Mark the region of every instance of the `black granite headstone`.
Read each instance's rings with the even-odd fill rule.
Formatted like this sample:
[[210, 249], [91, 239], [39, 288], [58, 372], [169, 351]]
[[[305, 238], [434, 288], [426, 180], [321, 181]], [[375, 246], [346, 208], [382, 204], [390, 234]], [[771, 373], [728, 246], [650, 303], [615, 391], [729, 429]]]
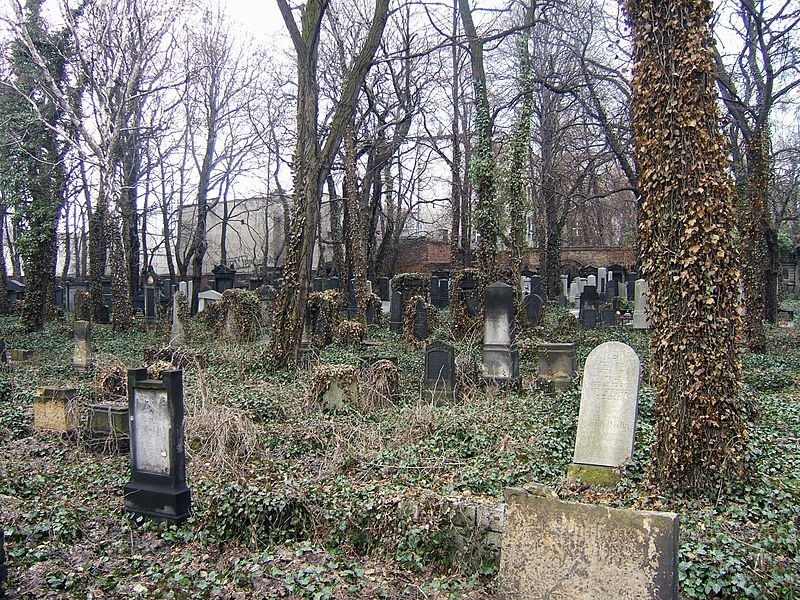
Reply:
[[440, 307], [444, 308], [448, 307], [450, 303], [449, 294], [449, 280], [440, 278], [439, 281], [439, 297]]
[[185, 482], [185, 457], [183, 427], [184, 416], [182, 371], [164, 371], [161, 381], [147, 380], [147, 368], [128, 369], [128, 392], [130, 423], [130, 452], [132, 476], [124, 490], [125, 510], [137, 514], [178, 523], [186, 519], [191, 512], [191, 493]]
[[99, 324], [110, 324], [111, 320], [111, 308], [109, 304], [104, 304], [100, 307], [100, 311]]
[[320, 292], [324, 291], [324, 282], [323, 278], [317, 277], [312, 279], [312, 292]]
[[325, 282], [325, 290], [340, 290], [340, 281], [338, 277], [330, 277]]
[[455, 352], [453, 346], [440, 341], [436, 341], [426, 345], [425, 366], [424, 397], [430, 401], [437, 402], [443, 399], [454, 400], [456, 375], [454, 356]]
[[599, 302], [599, 297], [596, 290], [597, 290], [596, 286], [585, 285], [580, 297], [580, 311], [590, 308], [597, 310]]
[[225, 291], [234, 287], [236, 273], [236, 269], [223, 264], [224, 265], [218, 265], [211, 270], [215, 277], [214, 284], [214, 288], [217, 292], [222, 293]]
[[402, 295], [396, 291], [392, 293], [390, 305], [390, 314], [389, 327], [390, 331], [398, 333], [402, 331], [403, 319], [403, 306]]
[[381, 277], [378, 279], [379, 289], [379, 296], [382, 301], [390, 301], [390, 279], [387, 277]]
[[539, 322], [543, 300], [538, 294], [530, 294], [525, 297], [525, 308], [528, 325], [533, 326], [537, 325]]
[[536, 274], [531, 276], [531, 294], [533, 295], [542, 296], [541, 287], [541, 283], [542, 279], [540, 275]]
[[259, 277], [250, 277], [248, 284], [248, 290], [255, 291], [263, 285], [263, 278]]
[[5, 340], [0, 338], [0, 364], [8, 364], [8, 358]]
[[580, 318], [583, 325], [589, 327], [597, 327], [598, 311], [593, 307], [585, 307], [581, 313]]
[[439, 283], [440, 279], [436, 276], [431, 276], [430, 281], [430, 303], [435, 307], [440, 308], [441, 306], [439, 299]]

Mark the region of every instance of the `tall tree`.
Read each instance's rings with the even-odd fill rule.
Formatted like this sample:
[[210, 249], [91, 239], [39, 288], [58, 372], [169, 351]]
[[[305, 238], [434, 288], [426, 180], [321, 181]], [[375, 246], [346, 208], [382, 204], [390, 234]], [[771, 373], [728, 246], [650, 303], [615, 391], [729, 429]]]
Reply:
[[712, 7], [710, 0], [626, 0], [625, 7], [634, 35], [633, 125], [640, 167], [642, 272], [650, 285], [651, 373], [656, 392], [656, 439], [653, 449], [652, 478], [664, 488], [696, 493], [708, 491], [742, 467], [747, 432], [736, 404], [740, 372], [736, 339], [739, 322], [737, 311], [738, 274], [733, 243], [734, 220], [731, 183], [729, 179], [715, 89], [713, 42], [707, 24], [711, 21]]
[[65, 175], [63, 161], [65, 145], [56, 132], [63, 123], [63, 110], [41, 79], [42, 68], [60, 90], [64, 87], [69, 36], [65, 31], [53, 33], [47, 31], [41, 16], [42, 0], [30, 0], [21, 11], [17, 38], [12, 43], [12, 73], [0, 96], [0, 184], [13, 205], [15, 225], [20, 234], [15, 244], [22, 257], [27, 286], [21, 319], [27, 330], [40, 330], [52, 306], [57, 246], [57, 224], [64, 201]]
[[311, 273], [315, 238], [317, 234], [323, 185], [330, 171], [331, 163], [342, 141], [345, 129], [352, 118], [359, 92], [371, 66], [388, 17], [389, 0], [377, 0], [369, 29], [360, 48], [345, 74], [341, 94], [335, 104], [325, 139], [320, 137], [318, 73], [318, 52], [322, 19], [329, 8], [329, 0], [309, 0], [300, 9], [300, 24], [296, 22], [288, 0], [277, 1], [295, 50], [297, 63], [297, 138], [294, 156], [294, 210], [288, 242], [283, 281], [271, 339], [272, 354], [279, 365], [294, 363], [297, 359], [304, 321]]

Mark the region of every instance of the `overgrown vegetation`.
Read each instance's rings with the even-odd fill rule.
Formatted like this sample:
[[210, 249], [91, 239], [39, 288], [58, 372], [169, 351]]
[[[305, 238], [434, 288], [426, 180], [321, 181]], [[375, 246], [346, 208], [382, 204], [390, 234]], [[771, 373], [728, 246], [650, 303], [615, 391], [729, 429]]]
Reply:
[[[619, 328], [562, 330], [563, 311], [549, 309], [541, 327], [519, 336], [522, 383], [520, 389], [499, 391], [478, 382], [479, 338], [456, 342], [460, 394], [458, 402], [434, 407], [421, 398], [423, 354], [383, 328], [370, 327], [369, 338], [383, 344], [372, 347], [328, 345], [320, 352], [320, 362], [363, 368], [364, 358], [395, 357], [397, 365], [397, 392], [388, 403], [359, 403], [331, 412], [313, 400], [311, 374], [267, 369], [252, 345], [221, 341], [200, 324], [190, 346], [181, 346], [185, 383], [187, 475], [194, 497], [194, 515], [181, 526], [160, 525], [124, 515], [122, 489], [129, 475], [128, 456], [98, 452], [82, 442], [32, 431], [32, 399], [36, 386], [72, 381], [84, 403], [97, 400], [104, 393], [95, 376], [72, 374], [70, 329], [64, 322], [51, 325], [47, 331], [27, 334], [14, 318], [0, 319], [0, 334], [10, 346], [34, 349], [36, 362], [0, 375], [0, 511], [7, 536], [12, 592], [21, 598], [66, 597], [137, 597], [478, 598], [495, 596], [494, 560], [456, 533], [449, 497], [497, 503], [506, 487], [535, 482], [549, 484], [564, 498], [644, 509], [677, 511], [681, 516], [680, 577], [685, 598], [792, 598], [800, 595], [800, 397], [795, 380], [800, 373], [800, 331], [768, 328], [770, 354], [744, 356], [745, 392], [753, 406], [746, 479], [729, 480], [704, 501], [661, 495], [646, 482], [654, 433], [655, 394], [649, 383], [647, 335]], [[537, 340], [577, 342], [580, 363], [594, 346], [611, 338], [630, 344], [645, 362], [635, 453], [618, 488], [608, 491], [565, 484], [565, 471], [572, 457], [579, 401], [578, 389], [554, 397], [535, 381]], [[94, 330], [94, 350], [101, 369], [142, 366], [145, 351], [160, 365], [169, 355], [152, 351], [156, 340], [135, 328], [119, 334], [99, 324]], [[450, 321], [442, 310], [434, 339], [449, 339]], [[381, 366], [394, 377], [393, 361]]]

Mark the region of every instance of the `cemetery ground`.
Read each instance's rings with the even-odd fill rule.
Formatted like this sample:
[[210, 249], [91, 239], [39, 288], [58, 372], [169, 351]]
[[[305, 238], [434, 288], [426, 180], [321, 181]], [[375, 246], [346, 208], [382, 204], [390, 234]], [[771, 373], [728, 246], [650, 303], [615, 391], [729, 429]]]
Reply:
[[[11, 598], [203, 598], [307, 597], [312, 598], [482, 598], [496, 595], [496, 533], [465, 525], [457, 507], [472, 504], [498, 506], [506, 488], [538, 483], [549, 485], [563, 499], [648, 510], [674, 511], [680, 515], [680, 575], [682, 596], [689, 598], [797, 598], [800, 590], [800, 329], [770, 328], [768, 354], [743, 356], [745, 387], [742, 397], [750, 430], [749, 474], [746, 479], [727, 482], [712, 498], [697, 500], [661, 495], [646, 480], [653, 431], [653, 393], [648, 384], [647, 334], [615, 327], [598, 329], [564, 327], [564, 312], [550, 308], [544, 326], [519, 335], [521, 384], [518, 388], [485, 386], [480, 381], [480, 333], [456, 344], [461, 397], [457, 401], [433, 406], [422, 395], [423, 351], [406, 347], [384, 328], [371, 327], [369, 337], [383, 345], [366, 349], [328, 346], [321, 352], [321, 362], [356, 364], [364, 354], [397, 356], [400, 377], [400, 397], [388, 407], [357, 406], [330, 412], [308, 398], [308, 372], [281, 373], [271, 368], [264, 346], [226, 342], [208, 331], [177, 350], [184, 369], [185, 427], [188, 483], [192, 490], [194, 515], [181, 525], [158, 524], [123, 512], [123, 488], [130, 475], [128, 453], [92, 445], [85, 433], [69, 436], [33, 431], [32, 403], [37, 386], [73, 384], [83, 404], [124, 394], [119, 377], [128, 368], [142, 366], [146, 348], [163, 346], [163, 338], [137, 329], [118, 334], [101, 325], [94, 327], [95, 373], [75, 374], [72, 364], [72, 326], [63, 320], [42, 333], [25, 334], [14, 317], [0, 320], [0, 335], [9, 346], [34, 350], [34, 360], [0, 372], [0, 516], [6, 535]], [[536, 342], [576, 342], [580, 366], [592, 348], [606, 340], [624, 341], [635, 349], [643, 364], [635, 453], [615, 489], [566, 483], [565, 474], [572, 459], [580, 396], [579, 385], [558, 396], [536, 379]], [[434, 337], [448, 339], [448, 317], [443, 311]], [[169, 365], [153, 364], [155, 372]]]

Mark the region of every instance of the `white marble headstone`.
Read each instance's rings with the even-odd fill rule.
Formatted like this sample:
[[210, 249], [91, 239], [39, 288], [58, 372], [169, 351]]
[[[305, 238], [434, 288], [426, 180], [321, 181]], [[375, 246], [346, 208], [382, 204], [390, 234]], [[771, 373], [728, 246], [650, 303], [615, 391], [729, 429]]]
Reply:
[[166, 390], [148, 389], [135, 389], [134, 396], [134, 411], [132, 417], [135, 421], [135, 435], [133, 441], [135, 449], [136, 469], [148, 473], [159, 475], [169, 475], [170, 471], [171, 457], [170, 438], [171, 418], [169, 409]]
[[634, 445], [638, 395], [641, 369], [639, 358], [633, 349], [621, 342], [606, 342], [594, 348], [587, 358], [584, 369], [575, 449], [573, 462], [579, 464], [619, 467], [631, 457]]

